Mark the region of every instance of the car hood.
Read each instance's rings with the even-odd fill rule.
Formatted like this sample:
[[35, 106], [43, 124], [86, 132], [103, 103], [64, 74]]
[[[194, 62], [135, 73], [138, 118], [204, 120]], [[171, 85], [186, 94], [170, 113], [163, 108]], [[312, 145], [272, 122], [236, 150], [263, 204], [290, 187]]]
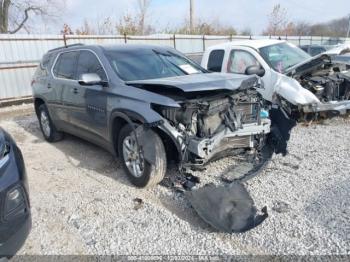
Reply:
[[[221, 90], [242, 90], [253, 87], [259, 87], [260, 83], [258, 77], [254, 76], [238, 75], [229, 74], [209, 73], [204, 74], [195, 74], [175, 77], [156, 79], [145, 80], [129, 81], [125, 84], [138, 87], [147, 86], [160, 86], [168, 88], [173, 88], [178, 89], [186, 93], [189, 92], [210, 91]], [[151, 88], [148, 89], [151, 91]]]
[[291, 67], [285, 71], [285, 75], [291, 76], [303, 74], [303, 73], [312, 69], [316, 67], [318, 67], [327, 62], [330, 62], [331, 60], [330, 56], [327, 54], [319, 54], [319, 55], [312, 57], [306, 60]]
[[331, 49], [325, 52], [310, 58], [306, 60], [291, 67], [285, 71], [285, 74], [290, 76], [295, 75], [299, 75], [315, 67], [321, 66], [322, 64], [331, 62], [333, 57], [337, 55], [339, 55], [348, 50], [350, 50], [350, 45], [342, 45], [332, 49]]

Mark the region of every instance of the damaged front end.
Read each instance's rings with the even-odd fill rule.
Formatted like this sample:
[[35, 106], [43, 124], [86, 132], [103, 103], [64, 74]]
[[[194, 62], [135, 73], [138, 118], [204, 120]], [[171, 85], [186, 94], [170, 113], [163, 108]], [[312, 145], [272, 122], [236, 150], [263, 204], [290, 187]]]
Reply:
[[[312, 114], [317, 116], [328, 117], [336, 115], [342, 115], [347, 114], [350, 110], [350, 73], [344, 64], [337, 64], [333, 63], [328, 55], [321, 55], [288, 70], [286, 78], [290, 78], [288, 81], [284, 78], [283, 80], [288, 82], [295, 81], [294, 83], [288, 83], [296, 90], [303, 91], [298, 93], [304, 95], [298, 100], [289, 98], [290, 90], [286, 89], [282, 86], [279, 90], [278, 94], [282, 96], [279, 100], [286, 111], [294, 112], [299, 111], [302, 116]], [[293, 105], [285, 105], [287, 102], [282, 100], [286, 100]]]
[[158, 106], [152, 107], [166, 119], [163, 127], [176, 139], [181, 152], [181, 168], [188, 169], [192, 169], [199, 168], [211, 160], [231, 153], [238, 149], [259, 149], [264, 145], [265, 137], [270, 131], [270, 120], [262, 115], [261, 111], [263, 106], [261, 97], [253, 87], [252, 89], [238, 90], [234, 92], [224, 92], [221, 94], [210, 95], [198, 98], [190, 99], [180, 102], [180, 108], [174, 108]]

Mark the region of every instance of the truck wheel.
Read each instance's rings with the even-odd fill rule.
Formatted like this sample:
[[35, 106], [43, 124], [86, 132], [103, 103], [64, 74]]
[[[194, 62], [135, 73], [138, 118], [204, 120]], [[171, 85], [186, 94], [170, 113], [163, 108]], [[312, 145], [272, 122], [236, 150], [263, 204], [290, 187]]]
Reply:
[[120, 131], [118, 141], [118, 153], [123, 165], [125, 172], [126, 172], [131, 183], [136, 186], [141, 188], [144, 187], [150, 187], [155, 185], [161, 182], [165, 176], [167, 163], [166, 158], [166, 154], [164, 146], [162, 141], [158, 134], [152, 131], [151, 131], [154, 136], [154, 143], [153, 147], [155, 154], [155, 163], [154, 165], [147, 162], [142, 154], [139, 155], [137, 151], [137, 145], [135, 136], [133, 132], [133, 128], [127, 123]]
[[38, 111], [38, 116], [40, 127], [40, 128], [45, 139], [49, 142], [56, 142], [62, 139], [63, 137], [63, 133], [57, 131], [55, 127], [52, 122], [51, 118], [50, 118], [48, 110], [45, 104], [41, 104]]

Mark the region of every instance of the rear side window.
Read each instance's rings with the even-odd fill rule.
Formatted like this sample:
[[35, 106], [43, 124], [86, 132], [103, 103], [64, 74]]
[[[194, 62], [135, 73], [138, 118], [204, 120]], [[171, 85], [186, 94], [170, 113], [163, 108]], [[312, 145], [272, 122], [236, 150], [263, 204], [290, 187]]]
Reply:
[[52, 55], [50, 54], [45, 54], [43, 58], [38, 67], [35, 74], [36, 74], [37, 77], [46, 77], [48, 74], [48, 70], [49, 70], [48, 66]]
[[65, 79], [76, 80], [76, 68], [78, 52], [74, 51], [76, 52], [67, 52], [60, 54], [54, 67], [53, 72], [56, 77]]
[[225, 52], [223, 51], [225, 50], [214, 50], [210, 53], [208, 63], [208, 68], [206, 68], [210, 71], [217, 72], [221, 72], [222, 68], [223, 61]]
[[95, 54], [89, 51], [80, 51], [79, 60], [78, 58], [77, 75], [78, 79], [80, 79], [81, 75], [87, 73], [95, 73], [100, 76], [101, 80], [106, 81], [107, 81], [107, 77], [105, 72], [101, 64], [97, 58]]

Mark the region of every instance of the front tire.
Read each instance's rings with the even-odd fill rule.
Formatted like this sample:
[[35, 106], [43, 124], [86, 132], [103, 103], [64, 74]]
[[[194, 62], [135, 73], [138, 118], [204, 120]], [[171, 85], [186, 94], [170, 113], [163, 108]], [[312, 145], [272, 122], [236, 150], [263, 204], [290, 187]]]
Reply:
[[50, 118], [48, 110], [45, 104], [43, 104], [39, 106], [38, 111], [38, 121], [39, 119], [40, 128], [45, 139], [49, 142], [56, 142], [62, 139], [63, 137], [63, 133], [57, 131], [57, 130], [53, 124], [51, 118]]
[[147, 162], [144, 158], [142, 154], [138, 154], [136, 140], [135, 135], [131, 126], [127, 123], [120, 131], [118, 141], [118, 153], [120, 158], [122, 162], [123, 167], [131, 183], [137, 187], [143, 188], [146, 187], [151, 187], [161, 182], [165, 176], [167, 163], [165, 149], [162, 141], [158, 134], [153, 131], [150, 131], [154, 138], [154, 142], [153, 147], [155, 154], [155, 164], [151, 164]]

